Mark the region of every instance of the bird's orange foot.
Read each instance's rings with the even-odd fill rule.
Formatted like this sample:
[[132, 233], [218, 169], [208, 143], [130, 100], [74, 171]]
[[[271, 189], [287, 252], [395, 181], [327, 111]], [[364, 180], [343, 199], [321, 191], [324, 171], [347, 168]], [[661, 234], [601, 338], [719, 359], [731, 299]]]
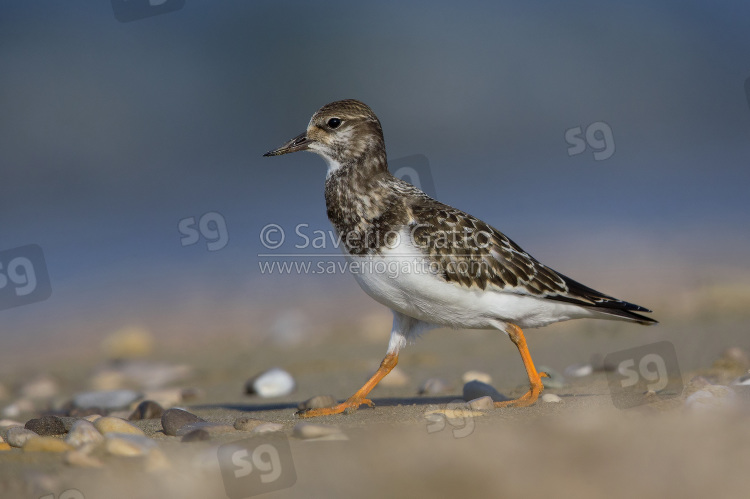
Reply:
[[516, 399], [506, 401], [494, 402], [494, 407], [526, 407], [534, 404], [543, 390], [543, 385], [541, 379], [543, 377], [550, 377], [546, 372], [539, 372], [537, 379], [532, 381], [530, 390], [522, 396]]
[[306, 418], [339, 414], [343, 413], [348, 414], [352, 413], [358, 409], [360, 405], [364, 404], [374, 408], [375, 405], [372, 401], [366, 398], [356, 398], [352, 397], [346, 401], [335, 406], [322, 408], [308, 409], [298, 411], [296, 415], [301, 418]]

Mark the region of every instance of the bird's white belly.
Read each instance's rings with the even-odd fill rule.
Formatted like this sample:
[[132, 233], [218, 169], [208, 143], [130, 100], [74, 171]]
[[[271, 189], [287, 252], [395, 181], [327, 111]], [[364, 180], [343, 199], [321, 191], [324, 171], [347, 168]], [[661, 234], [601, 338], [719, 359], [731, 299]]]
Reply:
[[537, 327], [568, 319], [594, 316], [592, 312], [579, 306], [490, 287], [484, 290], [474, 287], [470, 288], [446, 281], [441, 277], [430, 272], [428, 260], [413, 248], [398, 248], [377, 256], [348, 256], [352, 273], [363, 290], [375, 300], [397, 311], [430, 324], [459, 328], [493, 328], [504, 329], [505, 323], [512, 323], [522, 328]]

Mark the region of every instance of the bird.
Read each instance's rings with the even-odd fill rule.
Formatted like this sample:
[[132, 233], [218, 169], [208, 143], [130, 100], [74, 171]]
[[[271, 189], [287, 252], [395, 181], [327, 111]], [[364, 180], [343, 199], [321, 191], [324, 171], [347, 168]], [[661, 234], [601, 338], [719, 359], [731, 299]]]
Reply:
[[320, 155], [328, 163], [324, 190], [328, 218], [342, 243], [342, 251], [358, 284], [370, 297], [392, 310], [393, 323], [386, 354], [376, 372], [355, 394], [335, 406], [300, 410], [297, 415], [303, 418], [355, 412], [362, 405], [375, 406], [367, 395], [397, 364], [400, 350], [428, 330], [441, 327], [460, 329], [494, 329], [506, 333], [520, 353], [529, 381], [529, 390], [518, 398], [494, 402], [495, 407], [524, 407], [534, 404], [543, 390], [542, 378], [548, 374], [537, 371], [529, 351], [523, 329], [540, 327], [569, 319], [590, 318], [627, 321], [644, 325], [657, 324], [656, 320], [640, 314], [652, 312], [647, 308], [601, 293], [570, 278], [539, 262], [500, 231], [476, 217], [433, 199], [413, 185], [389, 173], [382, 125], [372, 109], [359, 100], [347, 99], [326, 104], [313, 114], [305, 131], [264, 156], [275, 156], [307, 150]]

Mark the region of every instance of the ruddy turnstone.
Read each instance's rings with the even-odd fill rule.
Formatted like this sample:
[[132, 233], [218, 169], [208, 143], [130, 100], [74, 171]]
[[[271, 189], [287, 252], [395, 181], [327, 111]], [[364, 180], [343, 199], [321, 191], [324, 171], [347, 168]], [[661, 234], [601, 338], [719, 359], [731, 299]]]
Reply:
[[651, 312], [646, 308], [606, 295], [571, 279], [540, 263], [498, 230], [475, 217], [431, 198], [416, 187], [389, 174], [381, 124], [371, 108], [356, 100], [342, 100], [325, 105], [312, 116], [306, 131], [264, 156], [274, 156], [306, 150], [320, 154], [328, 163], [325, 192], [328, 217], [343, 242], [342, 246], [355, 278], [366, 293], [392, 310], [394, 319], [386, 356], [371, 379], [349, 399], [333, 407], [304, 410], [298, 413], [302, 418], [354, 411], [362, 404], [375, 405], [366, 396], [396, 366], [400, 349], [424, 331], [436, 327], [495, 329], [506, 332], [519, 351], [529, 378], [530, 390], [518, 399], [494, 403], [498, 406], [527, 406], [534, 403], [543, 389], [541, 378], [548, 375], [537, 371], [531, 358], [522, 329], [578, 318], [597, 318], [629, 321], [647, 325], [657, 321], [635, 312]]

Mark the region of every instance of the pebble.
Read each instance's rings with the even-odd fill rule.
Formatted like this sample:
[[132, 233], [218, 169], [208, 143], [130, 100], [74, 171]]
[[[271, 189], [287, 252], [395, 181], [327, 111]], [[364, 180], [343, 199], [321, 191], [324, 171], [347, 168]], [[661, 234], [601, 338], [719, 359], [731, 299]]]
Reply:
[[232, 433], [236, 431], [233, 425], [204, 421], [201, 422], [189, 423], [179, 428], [176, 433], [176, 436], [183, 436], [193, 431], [202, 430], [206, 432], [210, 435], [214, 435], [228, 433]]
[[28, 420], [25, 425], [25, 428], [34, 432], [41, 436], [61, 435], [67, 432], [62, 420], [59, 417], [51, 415], [46, 415], [39, 418]]
[[478, 411], [485, 411], [495, 409], [494, 402], [490, 396], [484, 396], [468, 401], [468, 405], [470, 409]]
[[714, 364], [714, 367], [720, 368], [728, 370], [744, 371], [750, 368], [750, 360], [746, 352], [741, 347], [730, 347], [725, 350], [720, 357]]
[[0, 442], [0, 451], [10, 450], [12, 447], [6, 442]]
[[146, 434], [141, 429], [123, 419], [109, 416], [105, 416], [97, 419], [93, 423], [94, 427], [101, 433], [106, 436], [107, 434], [112, 433], [130, 434], [142, 436]]
[[280, 368], [273, 368], [254, 377], [247, 381], [245, 388], [246, 394], [256, 394], [264, 398], [279, 397], [292, 393], [295, 388], [295, 382], [292, 376], [287, 372]]
[[182, 403], [182, 402], [188, 398], [184, 396], [184, 389], [176, 388], [152, 390], [144, 392], [144, 399], [154, 402], [164, 409], [168, 409]]
[[19, 391], [20, 395], [24, 398], [31, 399], [48, 399], [53, 397], [58, 394], [59, 389], [58, 382], [53, 378], [47, 375], [42, 375], [34, 378], [23, 385], [22, 386]]
[[39, 436], [28, 439], [23, 446], [23, 451], [34, 452], [65, 452], [73, 449], [69, 444], [62, 440], [49, 436]]
[[81, 409], [92, 408], [99, 408], [107, 410], [115, 410], [128, 408], [132, 403], [141, 398], [141, 394], [135, 391], [123, 389], [123, 390], [96, 391], [80, 393], [74, 397], [73, 402], [74, 406]]
[[262, 434], [281, 431], [285, 428], [283, 425], [279, 423], [268, 422], [260, 425], [256, 427], [251, 432], [257, 434]]
[[181, 442], [189, 443], [189, 442], [210, 440], [211, 436], [210, 436], [209, 432], [204, 429], [195, 429], [186, 434], [182, 437]]
[[315, 409], [322, 408], [331, 407], [337, 404], [337, 400], [331, 395], [318, 395], [298, 404], [298, 410]]
[[111, 433], [106, 435], [105, 446], [106, 451], [110, 454], [118, 456], [142, 456], [146, 455], [157, 445], [155, 441], [143, 435], [126, 434], [118, 433]]
[[538, 372], [544, 372], [548, 374], [548, 377], [543, 377], [541, 378], [543, 386], [546, 388], [561, 388], [566, 387], [567, 383], [563, 375], [557, 371], [551, 368], [544, 366], [538, 366]]
[[685, 403], [686, 408], [693, 411], [702, 411], [731, 408], [735, 405], [737, 397], [734, 391], [730, 387], [719, 385], [708, 385], [687, 397]]
[[308, 423], [301, 422], [295, 425], [293, 429], [293, 436], [302, 439], [316, 439], [337, 440], [346, 439], [346, 437], [339, 428], [331, 426]]
[[69, 432], [72, 428], [75, 423], [82, 418], [71, 417], [63, 416], [59, 416], [59, 418], [63, 424], [66, 432]]
[[544, 402], [551, 403], [558, 403], [562, 402], [562, 399], [558, 395], [550, 393], [548, 393], [542, 395], [542, 399]]
[[249, 416], [241, 416], [236, 419], [233, 426], [236, 430], [243, 431], [251, 431], [262, 425], [266, 423], [265, 421], [248, 417]]
[[186, 424], [201, 422], [205, 422], [205, 420], [191, 413], [180, 409], [173, 408], [164, 412], [161, 419], [163, 430], [166, 435], [176, 436], [179, 429]]
[[128, 420], [134, 421], [135, 420], [143, 420], [160, 418], [164, 412], [164, 410], [161, 405], [151, 400], [143, 400], [128, 418]]
[[190, 401], [204, 396], [205, 394], [203, 389], [192, 387], [180, 389], [181, 393], [182, 401]]
[[393, 388], [406, 386], [410, 381], [409, 376], [398, 366], [393, 368], [389, 374], [382, 379], [378, 385], [388, 388]]
[[489, 385], [492, 383], [492, 379], [490, 375], [486, 373], [478, 371], [472, 370], [465, 372], [462, 376], [462, 383], [466, 384], [472, 381], [478, 381], [485, 384]]
[[733, 385], [750, 385], [750, 374], [746, 374], [744, 375], [739, 377], [732, 382]]
[[581, 364], [574, 364], [566, 367], [564, 371], [564, 375], [573, 378], [584, 377], [593, 374], [595, 368], [590, 364], [585, 363]]
[[103, 416], [99, 414], [92, 414], [81, 418], [83, 419], [93, 423], [95, 421]]
[[509, 400], [508, 398], [501, 394], [492, 386], [483, 382], [477, 380], [473, 380], [466, 383], [463, 388], [463, 399], [468, 401], [483, 397], [488, 396], [494, 401], [502, 401]]
[[65, 438], [65, 441], [74, 447], [79, 448], [86, 444], [102, 442], [105, 439], [92, 423], [84, 419], [80, 419], [75, 422]]
[[423, 383], [420, 387], [418, 393], [420, 395], [437, 395], [445, 393], [448, 389], [448, 384], [443, 380], [439, 378], [430, 378]]
[[5, 439], [11, 446], [21, 448], [19, 447], [23, 447], [26, 442], [32, 438], [39, 437], [36, 433], [21, 426], [15, 426], [8, 429], [5, 436]]
[[0, 430], [4, 428], [10, 427], [13, 426], [23, 426], [23, 423], [21, 423], [15, 420], [9, 419], [0, 419]]

